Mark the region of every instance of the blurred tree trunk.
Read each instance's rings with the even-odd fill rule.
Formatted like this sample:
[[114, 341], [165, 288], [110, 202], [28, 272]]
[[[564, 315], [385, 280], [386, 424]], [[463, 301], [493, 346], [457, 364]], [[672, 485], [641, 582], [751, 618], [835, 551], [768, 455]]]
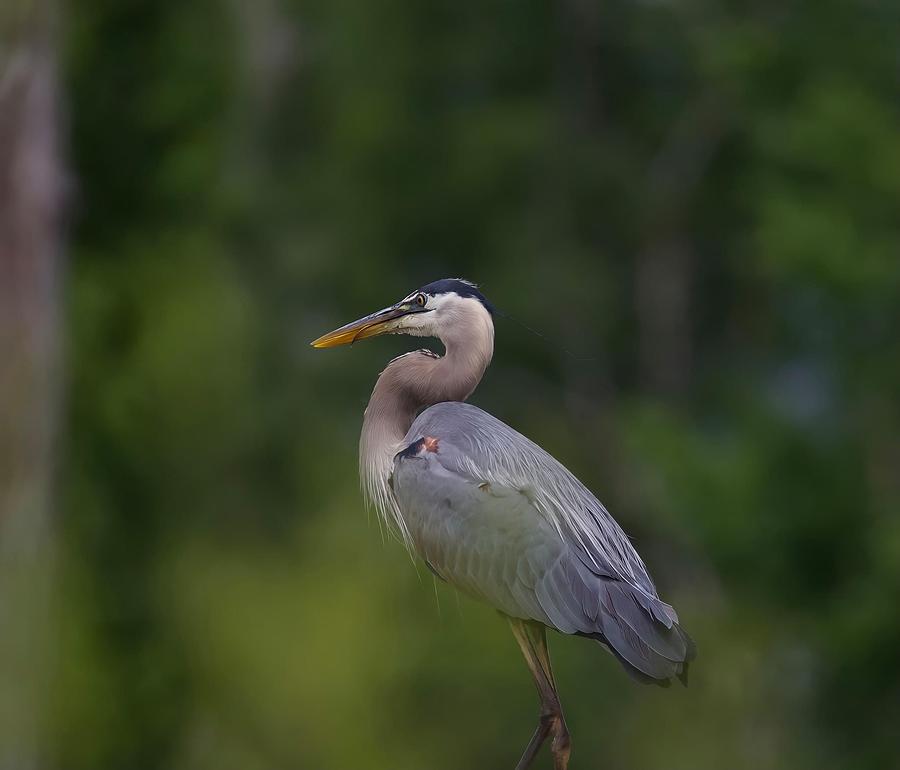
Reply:
[[639, 362], [642, 388], [662, 398], [677, 400], [686, 395], [691, 383], [693, 348], [691, 311], [696, 257], [693, 237], [689, 234], [689, 220], [696, 193], [724, 137], [726, 126], [720, 102], [714, 94], [706, 94], [687, 106], [680, 119], [674, 123], [665, 141], [651, 164], [646, 183], [645, 240], [635, 259], [635, 299], [639, 330]]
[[14, 1], [0, 5], [0, 271], [0, 768], [33, 768], [42, 763], [42, 715], [46, 694], [53, 552], [51, 505], [60, 410], [60, 310], [62, 178], [59, 142], [59, 97], [55, 43], [55, 8], [50, 3]]

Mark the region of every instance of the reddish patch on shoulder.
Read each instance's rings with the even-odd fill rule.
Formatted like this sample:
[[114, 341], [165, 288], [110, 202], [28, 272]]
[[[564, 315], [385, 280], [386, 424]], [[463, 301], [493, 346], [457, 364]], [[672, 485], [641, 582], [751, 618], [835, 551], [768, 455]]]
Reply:
[[439, 449], [439, 439], [435, 437], [429, 436], [423, 437], [423, 443], [425, 451], [428, 452], [437, 453]]

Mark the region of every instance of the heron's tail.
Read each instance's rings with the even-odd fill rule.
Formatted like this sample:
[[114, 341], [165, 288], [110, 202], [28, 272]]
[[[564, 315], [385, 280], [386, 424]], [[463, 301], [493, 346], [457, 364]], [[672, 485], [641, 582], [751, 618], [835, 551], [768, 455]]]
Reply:
[[673, 678], [678, 678], [686, 687], [690, 662], [696, 657], [696, 646], [692, 639], [679, 625], [674, 610], [659, 599], [642, 594], [632, 586], [617, 580], [601, 578], [599, 597], [600, 610], [596, 620], [598, 628], [596, 632], [580, 634], [605, 644], [632, 677], [640, 682], [668, 686]]

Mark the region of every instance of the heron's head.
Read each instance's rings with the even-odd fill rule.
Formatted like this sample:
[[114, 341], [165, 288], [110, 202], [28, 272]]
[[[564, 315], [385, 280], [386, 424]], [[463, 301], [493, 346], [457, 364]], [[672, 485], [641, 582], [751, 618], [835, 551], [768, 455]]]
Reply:
[[429, 284], [414, 291], [395, 304], [345, 325], [314, 340], [312, 346], [318, 348], [327, 348], [352, 343], [358, 340], [385, 334], [401, 334], [437, 337], [445, 341], [453, 337], [454, 331], [461, 331], [472, 326], [488, 329], [493, 340], [492, 307], [474, 284], [462, 279], [443, 279]]

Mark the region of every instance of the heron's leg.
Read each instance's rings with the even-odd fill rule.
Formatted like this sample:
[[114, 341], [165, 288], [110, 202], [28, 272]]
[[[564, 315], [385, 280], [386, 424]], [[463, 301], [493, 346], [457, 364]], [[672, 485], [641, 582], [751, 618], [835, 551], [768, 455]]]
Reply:
[[512, 631], [521, 649], [535, 682], [541, 703], [538, 726], [515, 770], [527, 770], [545, 740], [552, 734], [551, 750], [554, 757], [554, 770], [566, 770], [570, 753], [570, 738], [565, 722], [551, 666], [544, 625], [538, 622], [509, 618]]

